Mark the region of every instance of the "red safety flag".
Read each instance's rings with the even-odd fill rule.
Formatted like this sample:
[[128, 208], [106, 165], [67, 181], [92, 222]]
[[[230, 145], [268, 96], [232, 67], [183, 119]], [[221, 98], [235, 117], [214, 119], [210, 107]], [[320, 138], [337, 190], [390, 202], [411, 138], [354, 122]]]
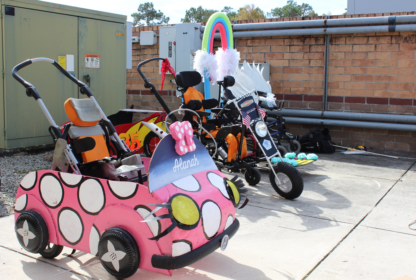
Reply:
[[169, 60], [166, 58], [162, 61], [161, 68], [161, 89], [159, 90], [163, 90], [163, 87], [166, 74], [169, 71], [175, 78], [175, 71], [171, 65], [170, 64]]

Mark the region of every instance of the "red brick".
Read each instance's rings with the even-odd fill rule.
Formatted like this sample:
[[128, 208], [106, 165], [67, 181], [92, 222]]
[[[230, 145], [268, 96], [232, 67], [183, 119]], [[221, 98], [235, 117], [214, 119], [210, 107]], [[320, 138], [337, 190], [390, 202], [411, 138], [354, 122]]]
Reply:
[[369, 37], [369, 43], [372, 44], [390, 44], [392, 41], [392, 37], [390, 36], [379, 36], [375, 37]]
[[264, 58], [264, 53], [248, 53], [247, 55], [247, 59], [258, 60], [263, 60]]
[[304, 73], [313, 73], [317, 74], [324, 73], [324, 68], [322, 67], [305, 67], [304, 69]]
[[367, 97], [366, 103], [369, 104], [376, 104], [387, 105], [389, 100], [388, 98], [375, 98]]
[[367, 59], [367, 57], [368, 53], [366, 52], [359, 52], [357, 53], [346, 53], [346, 59], [356, 59], [363, 60]]
[[360, 96], [373, 97], [374, 93], [373, 90], [352, 90], [352, 91], [351, 95], [354, 96]]
[[284, 80], [288, 80], [290, 79], [290, 75], [288, 74], [271, 74], [271, 80], [275, 80], [279, 81]]
[[265, 59], [283, 59], [283, 53], [266, 53], [265, 55]]
[[365, 104], [366, 100], [366, 98], [364, 97], [345, 97], [345, 103], [358, 103]]
[[372, 134], [364, 133], [359, 133], [352, 132], [350, 133], [350, 137], [351, 139], [360, 140], [371, 140]]
[[310, 60], [310, 66], [324, 66], [325, 63], [324, 60]]
[[375, 45], [353, 45], [353, 51], [356, 52], [371, 52], [375, 51]]
[[394, 59], [414, 59], [414, 53], [412, 52], [392, 52], [391, 54], [391, 58]]
[[351, 103], [350, 106], [350, 110], [353, 111], [367, 112], [371, 112], [372, 110], [372, 105], [366, 104]]
[[310, 94], [315, 95], [323, 95], [324, 93], [324, 89], [322, 88], [311, 88]]
[[291, 74], [291, 80], [309, 80], [310, 78], [309, 74]]
[[340, 89], [344, 88], [344, 83], [342, 82], [328, 82], [328, 88], [336, 89]]
[[415, 77], [413, 76], [398, 76], [398, 82], [401, 83], [414, 83], [415, 81]]
[[372, 107], [372, 112], [377, 113], [394, 113], [396, 109], [396, 106], [394, 105], [389, 105], [373, 104]]
[[[328, 69], [328, 73], [331, 74], [344, 74], [344, 69], [346, 68], [342, 67], [329, 67]], [[345, 73], [348, 74], [352, 74], [350, 73]]]
[[289, 66], [289, 60], [271, 60], [270, 62], [271, 66]]
[[302, 87], [302, 82], [300, 81], [284, 81], [283, 84], [284, 87]]
[[305, 40], [305, 44], [311, 45], [324, 44], [324, 38], [322, 37], [314, 37], [310, 38], [306, 38]]
[[284, 67], [283, 72], [286, 73], [302, 73], [302, 67]]
[[322, 74], [310, 74], [310, 80], [313, 81], [324, 81], [324, 75]]
[[374, 90], [374, 97], [396, 97], [397, 95], [396, 91], [378, 90]]
[[351, 75], [330, 75], [329, 78], [330, 81], [351, 81]]
[[397, 105], [408, 106], [412, 106], [413, 102], [412, 101], [414, 100], [410, 99], [404, 99], [390, 98], [390, 100], [389, 104], [392, 105]]
[[388, 68], [368, 68], [367, 73], [373, 75], [389, 75], [390, 71], [390, 69]]
[[[258, 39], [254, 40], [248, 40], [247, 43], [248, 46], [258, 46], [265, 45], [265, 40], [263, 39]], [[239, 41], [238, 39], [237, 41]]]
[[416, 51], [416, 44], [401, 44], [400, 47], [400, 51]]
[[391, 68], [390, 70], [392, 75], [413, 75], [414, 71], [414, 68]]
[[325, 46], [323, 45], [311, 45], [310, 48], [310, 52], [324, 52], [325, 50]]
[[310, 88], [291, 88], [291, 93], [298, 94], [309, 94], [310, 90]]
[[306, 38], [301, 36], [301, 38], [291, 39], [284, 39], [285, 46], [286, 45], [303, 45], [305, 44], [305, 40]]
[[270, 46], [262, 46], [258, 47], [252, 47], [254, 53], [255, 52], [270, 52]]
[[284, 53], [284, 59], [303, 59], [303, 53]]
[[305, 95], [304, 97], [304, 101], [311, 101], [318, 102], [322, 102], [323, 97], [321, 96], [317, 96]]
[[393, 51], [399, 51], [399, 45], [397, 44], [379, 44], [381, 45], [376, 45], [376, 51], [383, 51], [381, 52], [386, 51], [384, 52]]
[[415, 98], [416, 96], [416, 92], [410, 91], [398, 91], [397, 93], [397, 97], [400, 98]]
[[395, 143], [387, 142], [386, 145], [386, 149], [393, 150], [398, 150], [409, 151], [410, 145], [407, 143]]
[[345, 89], [365, 89], [366, 85], [366, 83], [360, 83], [348, 82], [350, 83], [345, 83]]
[[387, 83], [367, 83], [367, 89], [372, 89], [387, 90], [389, 88], [389, 84]]
[[366, 74], [367, 70], [367, 68], [359, 68], [353, 67], [355, 68], [345, 68], [345, 74], [361, 75]]
[[308, 81], [304, 81], [303, 84], [304, 87], [313, 88], [319, 88], [323, 87], [323, 83], [322, 82]]
[[352, 61], [350, 60], [330, 60], [329, 62], [329, 66], [343, 66], [348, 67], [352, 65]]
[[416, 67], [416, 60], [401, 60], [398, 62], [398, 66], [401, 67]]
[[403, 91], [403, 90], [408, 91], [412, 91], [413, 89], [413, 84], [399, 83], [391, 83], [390, 86], [390, 90], [394, 90]]
[[271, 48], [271, 52], [289, 52], [289, 46], [276, 46], [272, 45]]
[[240, 46], [242, 47], [247, 46], [247, 40], [237, 40], [237, 47], [241, 47]]
[[391, 53], [389, 52], [371, 52], [369, 53], [368, 54], [368, 59], [374, 59], [385, 60], [389, 60], [391, 56]]
[[352, 50], [352, 45], [331, 45], [330, 48], [330, 52], [351, 52]]
[[346, 39], [346, 43], [349, 44], [368, 44], [368, 37], [347, 37]]
[[328, 96], [327, 99], [328, 102], [341, 103], [345, 102], [344, 101], [344, 97], [338, 96]]
[[352, 64], [354, 66], [359, 66], [370, 67], [374, 66], [374, 60], [354, 60]]
[[290, 52], [309, 52], [309, 45], [302, 45], [300, 46], [290, 46]]
[[286, 94], [285, 94], [284, 97], [285, 102], [287, 100], [292, 101], [290, 100], [295, 101], [302, 101], [303, 99], [303, 95]]
[[301, 67], [309, 66], [309, 60], [290, 60], [290, 66], [303, 66]]
[[[284, 43], [284, 39], [266, 39], [266, 40], [265, 44], [267, 45], [271, 45], [272, 47], [273, 50], [273, 46], [279, 45], [283, 45]], [[241, 40], [237, 40], [238, 43]]]
[[396, 76], [388, 76], [382, 75], [384, 76], [374, 76], [374, 82], [388, 82], [393, 83], [391, 82], [396, 82], [397, 78]]
[[345, 45], [346, 39], [345, 41], [345, 37], [335, 37], [331, 36], [329, 42], [332, 45]]
[[330, 60], [335, 59], [345, 59], [345, 53], [339, 52], [341, 53], [331, 53], [329, 54], [329, 58]]
[[353, 75], [352, 77], [352, 81], [357, 82], [373, 82], [373, 76], [371, 75]]
[[386, 134], [391, 135], [407, 136], [410, 136], [411, 135], [410, 131], [404, 131], [392, 130], [388, 130], [388, 133]]
[[305, 53], [304, 55], [304, 59], [323, 59], [324, 57], [323, 53]]
[[329, 90], [330, 94], [330, 95], [345, 96], [351, 96], [351, 90], [339, 89], [331, 89]]
[[375, 66], [378, 67], [397, 67], [398, 64], [398, 60], [376, 60], [375, 62]]
[[383, 135], [373, 134], [372, 136], [372, 140], [383, 142], [394, 142], [395, 140], [395, 136], [391, 135]]

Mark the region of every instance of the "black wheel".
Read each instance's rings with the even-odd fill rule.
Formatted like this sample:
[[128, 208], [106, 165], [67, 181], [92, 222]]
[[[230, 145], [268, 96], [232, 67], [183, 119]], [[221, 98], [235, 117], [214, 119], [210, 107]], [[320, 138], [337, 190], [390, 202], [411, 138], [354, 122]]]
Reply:
[[127, 231], [119, 228], [112, 228], [104, 232], [99, 242], [98, 249], [98, 253], [100, 261], [104, 268], [112, 275], [117, 278], [127, 278], [133, 275], [138, 269], [140, 261], [140, 255], [136, 241]]
[[155, 149], [156, 149], [157, 145], [160, 141], [160, 138], [153, 132], [149, 132], [146, 136], [144, 140], [143, 145], [144, 152], [147, 157], [151, 157], [152, 156]]
[[28, 210], [23, 212], [16, 220], [15, 229], [17, 238], [21, 246], [26, 250], [32, 253], [41, 253], [46, 247], [48, 243], [49, 236], [47, 227], [45, 222], [40, 214], [32, 210]]
[[249, 172], [246, 171], [245, 174], [245, 179], [248, 184], [252, 186], [254, 186], [258, 184], [260, 182], [261, 178], [261, 174], [259, 170], [257, 168], [251, 167], [250, 170], [251, 174], [249, 176]]
[[281, 184], [279, 185], [275, 175], [272, 170], [270, 170], [269, 177], [272, 186], [277, 193], [281, 196], [287, 199], [294, 199], [300, 196], [303, 191], [304, 184], [302, 176], [296, 168], [286, 163], [278, 162], [277, 166], [273, 166], [275, 172]]
[[291, 144], [289, 140], [288, 147], [289, 152], [293, 152], [297, 154], [299, 153], [301, 149], [301, 145], [300, 144], [297, 140], [293, 140]]
[[39, 252], [43, 257], [48, 259], [52, 259], [58, 256], [62, 251], [64, 247], [62, 246], [50, 243], [48, 243], [46, 247], [43, 251]]

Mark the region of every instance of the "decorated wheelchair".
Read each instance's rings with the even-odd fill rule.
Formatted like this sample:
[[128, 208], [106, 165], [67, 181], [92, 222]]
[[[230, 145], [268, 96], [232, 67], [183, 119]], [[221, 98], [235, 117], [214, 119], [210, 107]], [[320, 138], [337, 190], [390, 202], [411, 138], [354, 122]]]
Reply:
[[[164, 136], [150, 159], [132, 153], [129, 148], [118, 136], [116, 131], [97, 103], [90, 89], [83, 83], [71, 75], [54, 60], [46, 58], [33, 58], [16, 65], [12, 73], [14, 78], [26, 88], [26, 94], [36, 100], [50, 124], [49, 130], [55, 142], [52, 168], [29, 173], [22, 180], [17, 192], [15, 206], [15, 228], [17, 239], [23, 248], [32, 253], [38, 253], [47, 258], [54, 258], [60, 254], [64, 246], [98, 256], [103, 267], [112, 275], [118, 278], [129, 278], [139, 268], [171, 276], [173, 269], [182, 268], [203, 258], [218, 248], [225, 249], [229, 239], [238, 231], [239, 223], [235, 216], [235, 209], [241, 203], [240, 189], [243, 183], [235, 179], [228, 180], [217, 168], [204, 146], [193, 135], [189, 122], [176, 122], [172, 124], [172, 135], [160, 130], [156, 132]], [[49, 62], [80, 88], [80, 92], [89, 98], [83, 99], [68, 98], [64, 106], [71, 123], [64, 126], [63, 133], [51, 116], [35, 87], [17, 74], [19, 70], [36, 62]], [[116, 157], [110, 156], [110, 142], [115, 148]]]

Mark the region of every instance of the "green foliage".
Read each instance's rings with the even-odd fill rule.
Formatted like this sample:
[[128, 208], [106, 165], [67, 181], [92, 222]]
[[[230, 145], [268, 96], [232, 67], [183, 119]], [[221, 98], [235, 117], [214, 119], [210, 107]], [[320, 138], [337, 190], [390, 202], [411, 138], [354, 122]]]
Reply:
[[213, 13], [217, 12], [217, 10], [204, 9], [201, 5], [197, 8], [192, 7], [188, 10], [186, 10], [185, 18], [181, 18], [181, 22], [186, 23], [194, 22], [198, 23], [203, 22], [207, 22], [209, 18]]
[[237, 12], [233, 11], [235, 9], [231, 8], [233, 7], [225, 6], [223, 10], [220, 11], [226, 13], [230, 20], [235, 20], [233, 19], [237, 16]]
[[254, 4], [250, 4], [252, 5], [247, 5], [241, 8], [239, 8], [238, 13], [231, 19], [234, 20], [246, 20], [259, 19], [263, 19], [265, 18], [265, 14], [259, 7], [255, 7]]
[[271, 13], [267, 14], [272, 17], [304, 17], [308, 16], [310, 17], [314, 16], [318, 16], [318, 14], [314, 12], [313, 8], [310, 4], [303, 3], [299, 5], [293, 0], [288, 0], [286, 5], [280, 8], [276, 8], [272, 9]]
[[170, 18], [165, 16], [164, 13], [159, 10], [157, 11], [154, 7], [153, 3], [151, 2], [145, 2], [147, 3], [140, 4], [136, 12], [130, 15], [132, 16], [134, 20], [133, 22], [133, 26], [142, 26], [146, 25], [148, 26], [166, 24], [169, 22]]

